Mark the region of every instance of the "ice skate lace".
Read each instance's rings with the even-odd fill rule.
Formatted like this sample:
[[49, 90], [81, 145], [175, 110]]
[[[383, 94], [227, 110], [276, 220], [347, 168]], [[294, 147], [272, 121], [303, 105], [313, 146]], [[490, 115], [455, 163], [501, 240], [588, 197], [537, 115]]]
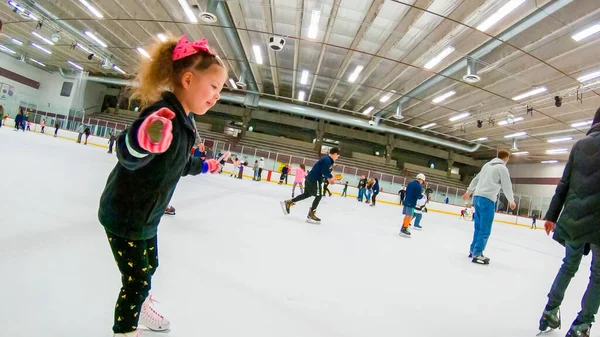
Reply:
[[151, 296], [150, 294], [145, 303], [145, 308], [144, 312], [148, 318], [154, 321], [161, 322], [162, 322], [163, 318], [163, 316], [161, 315], [153, 309], [152, 304], [156, 303], [160, 303]]

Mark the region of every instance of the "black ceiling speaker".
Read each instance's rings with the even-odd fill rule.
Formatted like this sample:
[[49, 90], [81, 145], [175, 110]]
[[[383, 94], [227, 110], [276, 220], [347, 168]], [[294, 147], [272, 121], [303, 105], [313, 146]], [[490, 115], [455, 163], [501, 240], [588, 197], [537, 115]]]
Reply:
[[87, 59], [91, 61], [93, 59], [94, 55], [93, 53], [92, 53], [88, 55]]
[[556, 96], [554, 97], [555, 101], [555, 106], [557, 107], [561, 107], [562, 103], [562, 98], [560, 96]]
[[477, 120], [477, 128], [482, 128], [483, 124], [483, 121], [481, 120]]

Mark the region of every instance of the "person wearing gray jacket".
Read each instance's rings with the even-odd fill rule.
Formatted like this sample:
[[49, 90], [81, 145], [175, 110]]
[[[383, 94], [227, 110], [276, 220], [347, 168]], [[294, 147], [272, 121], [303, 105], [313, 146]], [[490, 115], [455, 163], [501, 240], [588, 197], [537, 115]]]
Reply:
[[495, 213], [495, 205], [501, 188], [510, 204], [510, 209], [515, 209], [516, 205], [514, 201], [514, 197], [508, 169], [506, 165], [509, 160], [509, 152], [505, 150], [499, 150], [497, 157], [485, 164], [478, 175], [472, 181], [463, 197], [464, 200], [468, 200], [473, 193], [474, 199], [473, 203], [475, 208], [474, 221], [474, 234], [469, 256], [473, 263], [489, 264], [489, 259], [482, 254], [485, 249], [490, 235]]
[[85, 130], [85, 126], [82, 124], [80, 124], [77, 129], [78, 135], [78, 137], [76, 143], [81, 143], [81, 140]]

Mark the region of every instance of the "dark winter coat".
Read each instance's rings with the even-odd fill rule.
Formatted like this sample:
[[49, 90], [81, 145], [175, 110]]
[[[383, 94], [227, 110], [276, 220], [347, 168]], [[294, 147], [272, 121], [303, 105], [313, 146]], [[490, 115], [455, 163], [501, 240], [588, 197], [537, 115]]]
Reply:
[[560, 243], [564, 245], [566, 241], [574, 243], [600, 245], [600, 138], [600, 123], [593, 126], [586, 137], [577, 142], [573, 147], [561, 178], [544, 219], [557, 223], [553, 238]]
[[374, 194], [378, 194], [380, 190], [379, 184], [379, 180], [376, 178], [374, 179], [375, 181], [372, 187], [372, 189]]
[[414, 180], [406, 186], [406, 196], [403, 202], [403, 206], [415, 208], [418, 200], [422, 198], [422, 187], [421, 183], [417, 180]]
[[[191, 150], [195, 143], [196, 133], [194, 126], [184, 111], [183, 107], [173, 93], [164, 92], [161, 100], [143, 110], [137, 120], [118, 137], [117, 144], [117, 153], [118, 163], [109, 175], [108, 180], [100, 201], [99, 214], [99, 220], [106, 230], [114, 235], [133, 240], [149, 239], [155, 236], [161, 218], [168, 205], [181, 176], [200, 174], [207, 171], [207, 164], [201, 158], [191, 158]], [[172, 119], [172, 132], [173, 136], [171, 144], [167, 151], [161, 154], [153, 154], [141, 148], [137, 140], [138, 129], [147, 116], [164, 107], [168, 108], [175, 113], [176, 117]]]
[[317, 181], [318, 182], [323, 181], [324, 178], [327, 179], [333, 178], [332, 177], [331, 169], [332, 170], [334, 164], [334, 160], [328, 155], [320, 158], [318, 162], [314, 165], [310, 172], [308, 173], [307, 178], [313, 181]]

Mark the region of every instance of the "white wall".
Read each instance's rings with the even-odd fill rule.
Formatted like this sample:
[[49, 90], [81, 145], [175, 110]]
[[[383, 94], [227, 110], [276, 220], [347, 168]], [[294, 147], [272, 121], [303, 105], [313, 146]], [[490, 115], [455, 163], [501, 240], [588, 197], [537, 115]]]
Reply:
[[[511, 175], [511, 178], [561, 178], [566, 163], [559, 163], [553, 164], [516, 164], [507, 166]], [[556, 185], [532, 184], [514, 184], [513, 187], [515, 193], [519, 194], [545, 197], [550, 198], [554, 195]]]
[[39, 110], [66, 115], [68, 114], [73, 98], [73, 94], [76, 90], [74, 85], [71, 97], [66, 97], [60, 96], [61, 89], [63, 84], [66, 80], [62, 78], [60, 74], [56, 73], [50, 73], [13, 58], [3, 53], [0, 53], [0, 66], [3, 68], [40, 83], [40, 88], [36, 89], [0, 76], [0, 82], [8, 84], [14, 87], [14, 96], [6, 101], [0, 101], [0, 104], [6, 105], [6, 110], [12, 117], [15, 115], [20, 102], [23, 101], [35, 106]]

